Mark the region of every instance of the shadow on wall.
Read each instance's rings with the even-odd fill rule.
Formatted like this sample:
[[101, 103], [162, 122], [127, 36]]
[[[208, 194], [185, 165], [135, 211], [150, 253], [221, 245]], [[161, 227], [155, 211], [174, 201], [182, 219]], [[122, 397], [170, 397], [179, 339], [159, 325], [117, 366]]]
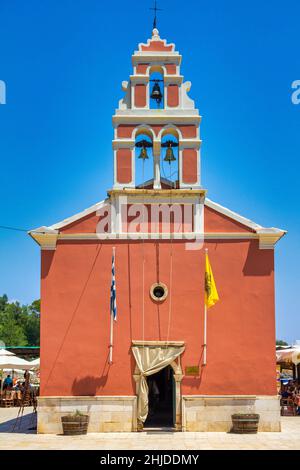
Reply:
[[55, 250], [44, 250], [41, 263], [41, 278], [44, 279], [46, 278], [50, 270], [53, 259], [54, 258]]
[[97, 394], [97, 390], [105, 385], [108, 377], [108, 373], [99, 377], [91, 376], [86, 376], [80, 379], [76, 379], [73, 381], [72, 390], [74, 396], [94, 396]]
[[75, 378], [72, 385], [72, 392], [74, 396], [93, 396], [97, 395], [97, 391], [101, 388], [104, 387], [107, 381], [111, 365], [110, 365], [108, 361], [109, 355], [107, 356], [101, 375], [97, 376], [90, 376], [88, 375], [79, 379]]
[[246, 260], [243, 269], [243, 274], [246, 276], [269, 276], [274, 270], [274, 251], [271, 249], [259, 249], [259, 244], [258, 240], [254, 240], [250, 243], [249, 247]]

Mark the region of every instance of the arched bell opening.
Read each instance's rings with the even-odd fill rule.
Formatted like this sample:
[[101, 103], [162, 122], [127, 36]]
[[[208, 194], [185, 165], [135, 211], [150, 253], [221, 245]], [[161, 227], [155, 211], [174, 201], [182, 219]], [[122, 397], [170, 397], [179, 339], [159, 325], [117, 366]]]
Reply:
[[137, 132], [135, 139], [135, 162], [136, 186], [140, 186], [149, 180], [153, 179], [153, 137], [151, 131], [147, 129], [142, 129]]
[[178, 187], [179, 175], [179, 137], [178, 132], [174, 129], [168, 129], [162, 134], [161, 143], [161, 176], [172, 183], [173, 187]]
[[150, 109], [164, 109], [164, 72], [161, 66], [154, 66], [150, 68], [149, 75], [149, 105]]

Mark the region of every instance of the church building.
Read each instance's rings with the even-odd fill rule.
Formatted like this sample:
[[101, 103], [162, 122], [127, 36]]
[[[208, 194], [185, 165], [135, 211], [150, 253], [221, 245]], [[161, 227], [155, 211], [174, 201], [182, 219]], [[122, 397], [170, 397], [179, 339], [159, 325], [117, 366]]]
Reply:
[[[181, 431], [230, 431], [231, 415], [240, 412], [254, 412], [260, 414], [259, 431], [280, 431], [280, 415], [276, 384], [274, 278], [274, 246], [286, 232], [276, 228], [266, 228], [209, 199], [207, 189], [201, 185], [201, 117], [190, 95], [191, 85], [181, 74], [181, 56], [172, 43], [160, 38], [159, 31], [154, 27], [150, 40], [140, 44], [132, 56], [132, 75], [122, 83], [123, 95], [113, 117], [113, 181], [105, 199], [63, 221], [28, 232], [41, 247], [41, 389], [38, 401], [38, 433], [62, 433], [61, 417], [77, 410], [90, 415], [88, 432], [124, 432], [166, 428]], [[206, 311], [204, 281], [206, 252], [209, 258], [220, 300]]]

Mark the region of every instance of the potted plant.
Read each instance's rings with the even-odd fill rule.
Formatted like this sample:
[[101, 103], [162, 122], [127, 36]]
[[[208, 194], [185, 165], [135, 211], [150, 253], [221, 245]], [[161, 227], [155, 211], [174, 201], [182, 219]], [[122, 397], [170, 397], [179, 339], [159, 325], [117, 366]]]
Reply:
[[258, 429], [258, 425], [260, 416], [259, 414], [249, 413], [240, 413], [236, 414], [231, 415], [233, 427], [230, 432], [243, 434], [244, 433], [257, 433]]
[[89, 421], [89, 415], [86, 415], [82, 413], [78, 410], [76, 410], [76, 412], [72, 414], [66, 416], [62, 416], [61, 418], [63, 430], [63, 434], [66, 435], [76, 435], [87, 434], [87, 432]]

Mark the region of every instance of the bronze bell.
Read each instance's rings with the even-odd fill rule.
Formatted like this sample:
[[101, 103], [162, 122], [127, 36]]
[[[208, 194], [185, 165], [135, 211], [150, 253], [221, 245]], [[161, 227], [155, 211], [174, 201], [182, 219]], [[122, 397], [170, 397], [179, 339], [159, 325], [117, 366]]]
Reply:
[[155, 82], [153, 87], [151, 95], [151, 99], [157, 100], [155, 101], [158, 103], [159, 103], [163, 100], [162, 99], [163, 96], [159, 85], [158, 82]]
[[144, 160], [149, 158], [149, 156], [148, 156], [146, 147], [142, 147], [141, 150], [140, 155], [138, 157], [139, 159], [143, 159]]
[[165, 161], [169, 162], [170, 165], [171, 163], [171, 162], [176, 160], [176, 158], [175, 158], [173, 150], [171, 146], [169, 146], [166, 151], [166, 154], [164, 160]]

